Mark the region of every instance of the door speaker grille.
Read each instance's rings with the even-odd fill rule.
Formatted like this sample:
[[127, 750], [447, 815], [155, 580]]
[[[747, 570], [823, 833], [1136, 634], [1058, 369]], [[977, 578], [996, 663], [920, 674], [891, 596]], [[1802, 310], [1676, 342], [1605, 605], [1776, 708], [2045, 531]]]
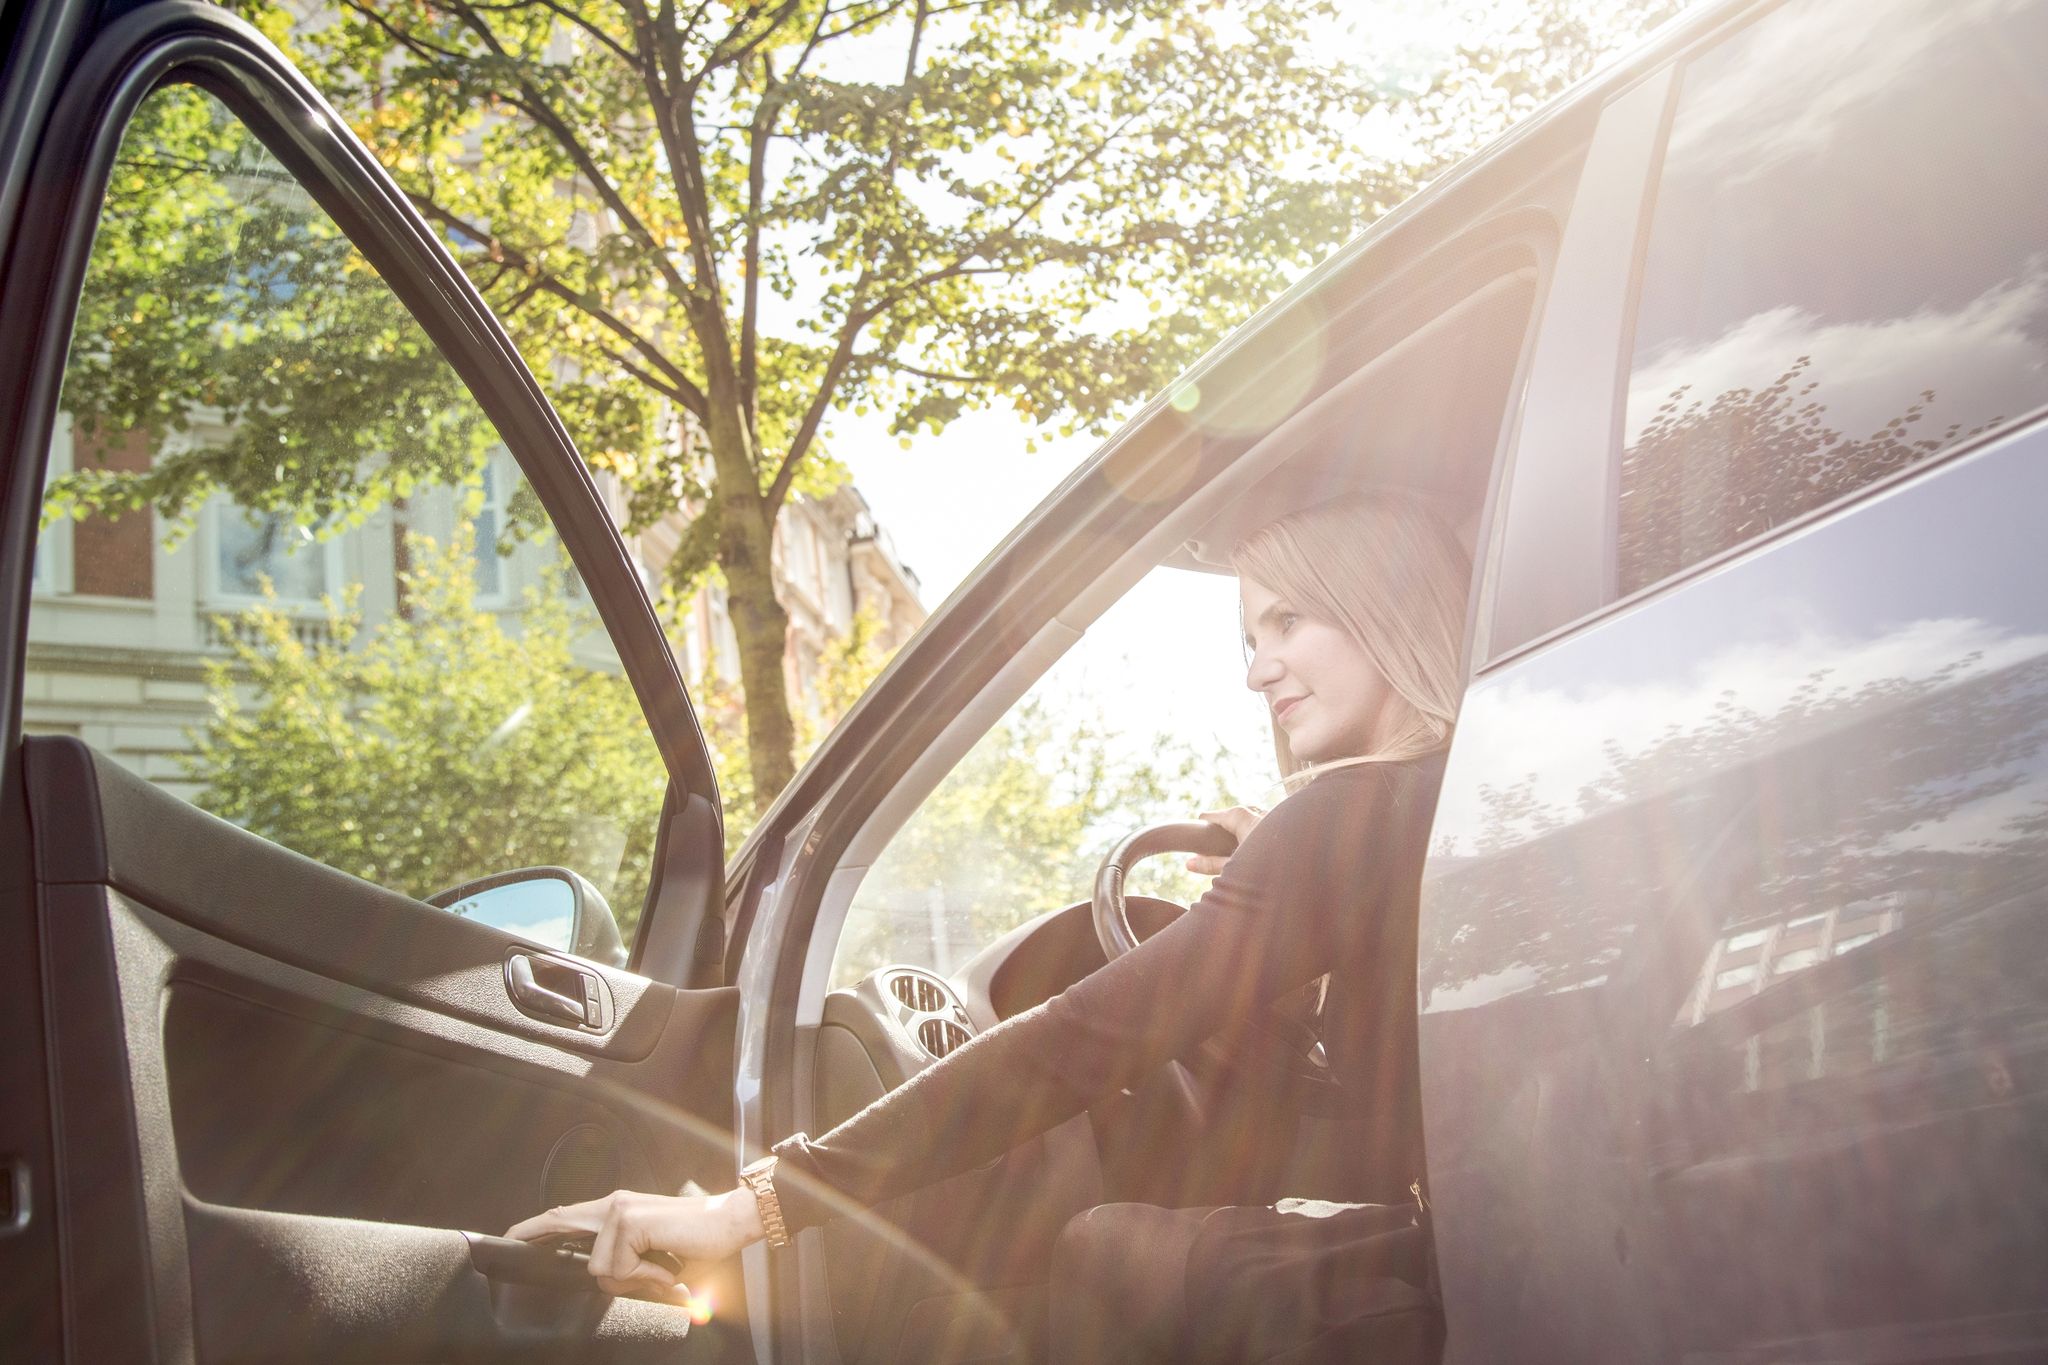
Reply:
[[620, 1186], [619, 1144], [611, 1133], [595, 1124], [581, 1124], [565, 1132], [551, 1150], [545, 1166], [543, 1201], [549, 1207], [595, 1199], [612, 1192]]

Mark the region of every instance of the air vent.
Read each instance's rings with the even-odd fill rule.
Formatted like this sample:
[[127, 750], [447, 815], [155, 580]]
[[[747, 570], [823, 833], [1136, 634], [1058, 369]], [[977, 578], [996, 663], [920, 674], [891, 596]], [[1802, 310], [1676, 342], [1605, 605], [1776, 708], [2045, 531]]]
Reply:
[[936, 982], [926, 977], [904, 973], [890, 978], [888, 986], [897, 999], [915, 1011], [922, 1013], [940, 1013], [949, 1009], [952, 1002], [943, 988]]
[[967, 1031], [949, 1020], [940, 1018], [932, 1018], [922, 1023], [918, 1030], [918, 1038], [923, 1047], [935, 1057], [943, 1058], [967, 1042], [969, 1038]]

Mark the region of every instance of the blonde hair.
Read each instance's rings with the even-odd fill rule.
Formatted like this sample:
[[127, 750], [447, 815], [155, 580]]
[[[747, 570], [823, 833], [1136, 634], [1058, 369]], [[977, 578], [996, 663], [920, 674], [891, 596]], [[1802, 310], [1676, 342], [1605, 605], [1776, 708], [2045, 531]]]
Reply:
[[1448, 741], [1461, 693], [1459, 670], [1470, 563], [1461, 543], [1440, 517], [1416, 499], [1397, 493], [1347, 495], [1280, 517], [1241, 540], [1229, 556], [1235, 572], [1281, 595], [1301, 613], [1345, 630], [1366, 653], [1390, 685], [1399, 713], [1371, 752], [1312, 766], [1295, 759], [1282, 729], [1273, 727], [1276, 756], [1289, 789], [1329, 768], [1353, 763], [1399, 761], [1434, 752]]

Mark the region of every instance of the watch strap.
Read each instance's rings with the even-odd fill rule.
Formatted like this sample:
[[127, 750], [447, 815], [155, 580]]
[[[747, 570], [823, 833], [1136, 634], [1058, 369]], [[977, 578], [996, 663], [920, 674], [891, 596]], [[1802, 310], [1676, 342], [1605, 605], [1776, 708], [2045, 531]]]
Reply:
[[777, 1157], [771, 1154], [741, 1168], [740, 1179], [755, 1195], [758, 1213], [770, 1247], [787, 1247], [791, 1241], [773, 1183], [773, 1174], [777, 1164]]

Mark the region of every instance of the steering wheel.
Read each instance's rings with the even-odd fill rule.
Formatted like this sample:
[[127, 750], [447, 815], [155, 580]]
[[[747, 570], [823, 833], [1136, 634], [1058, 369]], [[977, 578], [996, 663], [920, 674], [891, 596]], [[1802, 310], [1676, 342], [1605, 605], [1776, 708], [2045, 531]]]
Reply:
[[[1277, 1066], [1290, 1078], [1289, 1097], [1300, 1113], [1332, 1116], [1344, 1112], [1343, 1094], [1330, 1069], [1314, 1029], [1271, 1006], [1248, 1020], [1240, 1031], [1236, 1046], [1226, 1046], [1219, 1036], [1203, 1042], [1202, 1052], [1222, 1067]], [[1142, 939], [1133, 926], [1124, 887], [1129, 869], [1146, 857], [1173, 851], [1227, 858], [1237, 847], [1237, 838], [1223, 827], [1202, 820], [1154, 825], [1131, 834], [1110, 850], [1097, 869], [1092, 896], [1093, 923], [1106, 958], [1112, 960], [1136, 948]], [[1142, 901], [1176, 910], [1185, 909], [1147, 897]]]

